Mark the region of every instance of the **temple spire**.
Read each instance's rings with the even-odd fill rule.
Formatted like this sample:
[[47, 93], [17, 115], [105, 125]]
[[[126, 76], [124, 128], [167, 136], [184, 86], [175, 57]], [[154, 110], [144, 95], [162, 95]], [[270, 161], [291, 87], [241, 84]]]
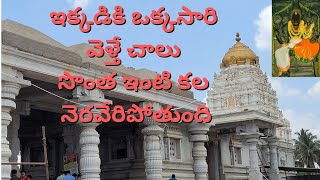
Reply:
[[225, 55], [220, 65], [220, 68], [226, 68], [230, 66], [231, 65], [240, 65], [249, 64], [254, 65], [259, 64], [259, 59], [257, 55], [247, 46], [241, 42], [241, 38], [239, 33], [236, 33], [236, 39], [235, 37], [236, 42], [228, 51]]
[[236, 39], [234, 39], [238, 42], [240, 42], [241, 38], [239, 33], [237, 31], [236, 35]]

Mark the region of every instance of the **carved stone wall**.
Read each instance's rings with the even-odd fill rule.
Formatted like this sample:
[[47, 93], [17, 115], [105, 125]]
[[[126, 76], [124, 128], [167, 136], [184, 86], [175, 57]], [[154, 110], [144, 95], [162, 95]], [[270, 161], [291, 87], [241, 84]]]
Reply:
[[213, 85], [208, 92], [208, 96], [207, 101], [208, 106], [213, 115], [220, 115], [225, 114], [245, 111], [250, 110], [256, 110], [263, 113], [280, 118], [282, 118], [282, 112], [278, 108], [278, 100], [276, 96], [276, 92], [272, 89], [271, 85], [268, 81], [267, 75], [262, 72], [258, 65], [244, 64], [246, 65], [233, 65], [227, 68], [221, 70], [220, 74], [214, 74], [214, 81]]

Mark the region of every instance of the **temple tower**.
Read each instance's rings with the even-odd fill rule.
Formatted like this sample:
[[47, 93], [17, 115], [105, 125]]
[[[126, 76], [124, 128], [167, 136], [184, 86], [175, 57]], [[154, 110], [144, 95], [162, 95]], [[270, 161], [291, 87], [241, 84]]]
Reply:
[[[259, 58], [251, 49], [241, 42], [239, 33], [236, 34], [236, 42], [228, 51], [223, 58], [220, 66], [221, 70], [219, 75], [215, 73], [213, 84], [207, 95], [207, 104], [213, 116], [214, 124], [210, 130], [211, 138], [209, 142], [219, 142], [220, 157], [216, 156], [212, 156], [213, 159], [220, 158], [223, 171], [212, 173], [210, 178], [228, 179], [237, 178], [247, 178], [254, 180], [260, 180], [264, 176], [268, 177], [272, 180], [280, 178], [278, 167], [277, 154], [276, 154], [278, 142], [277, 133], [277, 128], [284, 126], [285, 121], [281, 112], [278, 107], [278, 100], [275, 92], [268, 81], [267, 75], [260, 70]], [[270, 152], [270, 160], [267, 161], [267, 153], [263, 157], [263, 152]], [[263, 150], [262, 145], [270, 149], [270, 151]], [[217, 147], [208, 150], [211, 151], [217, 151]], [[270, 169], [263, 168], [270, 165]], [[212, 160], [212, 165], [216, 160]]]

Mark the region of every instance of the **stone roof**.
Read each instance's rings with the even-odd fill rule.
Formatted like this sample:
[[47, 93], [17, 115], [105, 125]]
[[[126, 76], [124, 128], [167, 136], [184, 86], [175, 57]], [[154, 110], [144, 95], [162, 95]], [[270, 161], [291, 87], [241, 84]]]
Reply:
[[18, 23], [10, 20], [3, 20], [2, 23], [2, 44], [13, 47], [19, 50], [41, 56], [51, 59], [64, 62], [68, 64], [75, 65], [81, 65], [81, 57], [77, 54], [70, 51], [66, 49], [66, 47], [54, 40], [40, 32], [36, 30]]
[[[83, 43], [75, 45], [68, 47], [62, 44], [37, 30], [19, 23], [9, 20], [2, 20], [2, 44], [13, 47], [21, 51], [27, 52], [36, 55], [58, 61], [68, 64], [73, 65], [80, 67], [94, 69], [99, 70], [104, 73], [105, 72], [111, 72], [116, 71], [119, 76], [123, 76], [136, 77], [140, 79], [144, 78], [153, 79], [157, 74], [156, 72], [146, 69], [137, 69], [126, 67], [122, 65], [118, 66], [105, 66], [104, 63], [106, 61], [112, 61], [111, 57], [108, 56], [100, 58], [90, 58], [86, 55], [86, 51], [90, 48], [93, 48], [88, 44]], [[168, 92], [185, 97], [189, 98], [193, 98], [193, 91], [183, 91], [179, 89], [174, 85], [173, 88]], [[177, 84], [174, 81], [173, 84]]]
[[21, 24], [11, 20], [3, 20], [2, 23], [2, 31], [12, 32], [17, 35], [25, 37], [25, 38], [37, 40], [39, 42], [41, 42], [45, 44], [49, 44], [56, 47], [64, 48], [64, 45], [44, 34], [39, 31], [27, 26]]

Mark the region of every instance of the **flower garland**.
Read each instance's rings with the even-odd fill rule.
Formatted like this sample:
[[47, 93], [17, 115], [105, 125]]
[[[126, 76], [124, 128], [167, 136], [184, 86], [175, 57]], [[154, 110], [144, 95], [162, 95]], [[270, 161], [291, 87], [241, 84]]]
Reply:
[[308, 29], [307, 26], [306, 24], [304, 35], [303, 33], [303, 38], [306, 39], [310, 39], [312, 37], [313, 33], [314, 23], [312, 23]]
[[294, 27], [291, 21], [288, 22], [288, 31], [291, 38], [295, 36], [297, 36], [301, 38], [305, 31], [305, 27], [304, 22], [302, 19], [301, 22], [300, 21], [299, 26], [297, 30]]

